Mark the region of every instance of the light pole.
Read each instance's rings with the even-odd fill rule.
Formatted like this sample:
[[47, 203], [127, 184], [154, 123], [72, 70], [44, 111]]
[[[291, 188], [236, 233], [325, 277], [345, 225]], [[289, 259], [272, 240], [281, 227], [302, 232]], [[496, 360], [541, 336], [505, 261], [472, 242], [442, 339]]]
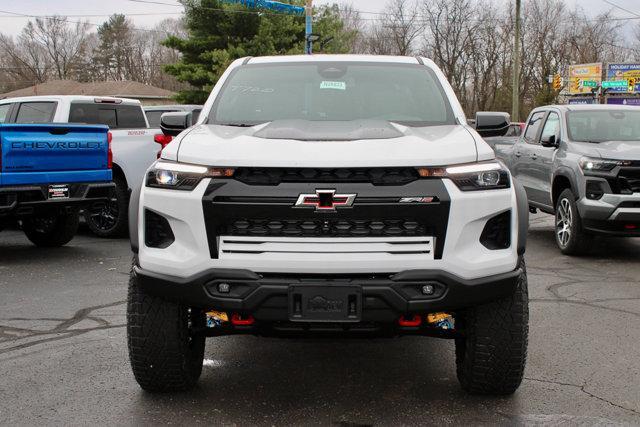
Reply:
[[513, 78], [512, 82], [513, 86], [512, 95], [512, 120], [518, 122], [519, 122], [519, 106], [520, 98], [519, 94], [520, 78], [520, 18], [521, 0], [516, 0], [515, 13], [515, 34], [513, 63], [512, 68]]
[[313, 44], [312, 36], [312, 4], [313, 0], [307, 0], [306, 5], [305, 31], [305, 50], [306, 54], [312, 54], [312, 42]]

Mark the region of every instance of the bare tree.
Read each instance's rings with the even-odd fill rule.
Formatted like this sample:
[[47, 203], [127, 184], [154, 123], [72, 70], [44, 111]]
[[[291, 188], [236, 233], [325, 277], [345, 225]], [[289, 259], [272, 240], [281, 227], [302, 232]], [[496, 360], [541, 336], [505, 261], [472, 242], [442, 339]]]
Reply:
[[87, 44], [89, 24], [85, 22], [71, 24], [63, 17], [53, 17], [49, 18], [36, 18], [35, 23], [30, 21], [23, 31], [23, 36], [33, 43], [40, 45], [46, 52], [51, 62], [55, 78], [62, 79], [74, 78], [85, 58], [87, 53]]
[[381, 15], [383, 18], [369, 29], [367, 36], [367, 50], [371, 53], [385, 55], [411, 55], [416, 51], [415, 43], [424, 29], [419, 14], [417, 5], [411, 0], [391, 0], [385, 7]]
[[579, 10], [568, 15], [569, 23], [568, 29], [571, 59], [579, 63], [585, 63], [615, 60], [619, 61], [624, 60], [629, 51], [623, 46], [620, 35], [623, 24], [619, 21], [612, 20], [612, 16], [611, 12], [604, 13], [594, 18], [589, 18], [581, 11]]
[[23, 31], [18, 37], [16, 41], [11, 37], [0, 33], [0, 63], [7, 74], [16, 82], [20, 82], [32, 84], [45, 82], [52, 67], [50, 59], [43, 47], [26, 36]]
[[344, 31], [350, 32], [354, 34], [353, 41], [350, 52], [355, 53], [365, 53], [367, 50], [364, 22], [362, 18], [361, 13], [350, 4], [342, 6], [339, 10], [339, 14], [343, 24]]
[[468, 105], [467, 85], [469, 66], [472, 59], [469, 53], [474, 43], [477, 22], [476, 9], [470, 0], [424, 0], [422, 4], [422, 12], [428, 25], [424, 35], [422, 52], [433, 59], [442, 69], [460, 98], [463, 105]]

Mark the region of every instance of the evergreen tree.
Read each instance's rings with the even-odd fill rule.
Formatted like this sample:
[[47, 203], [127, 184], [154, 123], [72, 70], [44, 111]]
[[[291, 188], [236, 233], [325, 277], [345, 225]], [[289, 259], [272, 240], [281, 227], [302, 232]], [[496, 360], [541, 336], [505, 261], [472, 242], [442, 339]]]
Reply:
[[[176, 100], [185, 103], [204, 103], [210, 91], [224, 71], [233, 60], [246, 56], [283, 55], [303, 53], [305, 33], [304, 17], [246, 8], [245, 6], [226, 4], [218, 0], [182, 0], [185, 10], [185, 24], [188, 34], [186, 38], [172, 36], [165, 40], [164, 45], [177, 50], [181, 53], [181, 60], [174, 64], [165, 66], [165, 71], [174, 76], [178, 81], [189, 83], [193, 89], [180, 91]], [[337, 6], [319, 8], [317, 12], [317, 32], [325, 39], [332, 38], [326, 45], [324, 50], [329, 53], [345, 53], [349, 51], [349, 41], [354, 39], [355, 35], [345, 30], [341, 22]], [[304, 0], [295, 0], [291, 3], [304, 4]]]
[[94, 63], [98, 68], [97, 72], [103, 79], [120, 80], [125, 80], [130, 78], [128, 71], [133, 52], [132, 42], [133, 36], [130, 23], [123, 14], [114, 14], [98, 28], [99, 45], [94, 52]]

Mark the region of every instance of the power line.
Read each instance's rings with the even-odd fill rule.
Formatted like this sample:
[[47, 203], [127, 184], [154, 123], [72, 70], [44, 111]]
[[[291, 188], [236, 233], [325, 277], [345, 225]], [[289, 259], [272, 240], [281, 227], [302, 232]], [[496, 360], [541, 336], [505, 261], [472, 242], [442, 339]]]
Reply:
[[622, 7], [608, 0], [604, 0], [604, 2], [618, 9], [622, 10], [635, 16], [636, 17], [640, 18], [640, 14], [637, 13]]
[[[15, 15], [16, 17], [37, 18], [44, 18], [60, 22], [72, 23], [73, 24], [88, 25], [96, 27], [100, 27], [102, 24], [93, 23], [88, 21], [79, 21], [69, 20], [65, 18], [58, 16], [41, 16], [2, 10], [0, 10], [0, 13], [3, 13], [11, 15]], [[162, 30], [146, 29], [139, 28], [135, 27], [129, 27], [129, 29], [136, 31], [153, 32], [157, 33], [170, 34], [170, 32]]]
[[[202, 10], [215, 11], [240, 14], [259, 15], [287, 16], [300, 17], [304, 18], [304, 15], [284, 15], [281, 13], [265, 11], [260, 10], [260, 11], [245, 10], [237, 9], [223, 8], [201, 7]], [[170, 6], [179, 7], [184, 7], [180, 4], [167, 3], [159, 1], [151, 0], [125, 0], [134, 3], [139, 3]]]
[[[152, 16], [175, 15], [183, 15], [183, 12], [166, 12], [162, 13], [131, 13], [124, 15], [128, 17], [139, 16]], [[64, 17], [67, 18], [81, 18], [85, 17], [89, 18], [94, 17], [109, 17], [114, 15], [112, 14], [65, 14]], [[28, 17], [26, 16], [14, 16], [0, 15], [0, 18], [9, 18], [20, 19]], [[29, 17], [44, 18], [50, 18], [56, 15], [29, 15]], [[7, 12], [0, 12], [1, 13], [9, 13]]]
[[[77, 21], [66, 19], [69, 17], [107, 17], [113, 15], [101, 14], [78, 14], [61, 16], [53, 15], [41, 15], [27, 14], [9, 11], [0, 10], [0, 13], [8, 14], [13, 16], [4, 16], [0, 15], [0, 18], [42, 18], [75, 24], [87, 25], [98, 27], [103, 24], [86, 21]], [[634, 15], [633, 17], [605, 17], [584, 19], [583, 21], [592, 22], [601, 20], [608, 21], [631, 21], [640, 19], [640, 14], [631, 11], [623, 8], [607, 0], [603, 0], [611, 5]], [[394, 16], [386, 12], [377, 12], [354, 9], [338, 9], [341, 11], [352, 11], [358, 13], [374, 15], [379, 16], [375, 18], [360, 18], [361, 21], [372, 22], [378, 22], [385, 21]], [[205, 7], [204, 10], [208, 10], [229, 13], [257, 15], [272, 15], [283, 16], [282, 14], [265, 11], [257, 11], [223, 8], [215, 8]], [[124, 0], [129, 2], [177, 7], [183, 7], [183, 5], [174, 3], [168, 3], [156, 0]], [[163, 13], [136, 13], [122, 14], [126, 17], [143, 16], [183, 15], [183, 12], [165, 12]], [[415, 24], [429, 24], [434, 20], [422, 14], [418, 14], [414, 17], [406, 17], [407, 21], [413, 19]], [[137, 31], [170, 34], [168, 31], [144, 28], [130, 27], [131, 30]], [[485, 22], [490, 21], [486, 18], [475, 18], [467, 21], [476, 22]], [[454, 20], [446, 17], [443, 17], [436, 20], [437, 22]], [[298, 17], [300, 16], [286, 15], [289, 16]]]

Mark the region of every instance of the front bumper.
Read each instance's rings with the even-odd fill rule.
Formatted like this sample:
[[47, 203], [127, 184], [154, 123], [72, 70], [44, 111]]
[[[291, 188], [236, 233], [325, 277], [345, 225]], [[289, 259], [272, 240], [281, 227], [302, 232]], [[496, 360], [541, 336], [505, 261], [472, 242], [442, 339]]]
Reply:
[[55, 209], [61, 210], [83, 208], [96, 203], [106, 202], [112, 197], [115, 186], [113, 182], [101, 182], [97, 183], [73, 183], [68, 185], [69, 193], [69, 198], [48, 199], [48, 185], [28, 185], [0, 187], [0, 216], [11, 216], [20, 217], [29, 216], [41, 211]]
[[640, 193], [636, 193], [627, 195], [605, 193], [600, 200], [591, 200], [584, 197], [577, 202], [580, 215], [585, 229], [591, 232], [616, 236], [640, 236]]
[[[145, 292], [165, 299], [182, 303], [188, 306], [251, 315], [259, 322], [281, 322], [289, 320], [289, 304], [288, 295], [290, 286], [332, 286], [347, 285], [359, 287], [362, 293], [362, 322], [395, 322], [401, 316], [409, 314], [423, 314], [442, 311], [450, 312], [489, 302], [513, 294], [522, 273], [521, 267], [503, 274], [468, 280], [440, 270], [409, 270], [393, 274], [359, 275], [296, 275], [260, 274], [247, 270], [223, 269], [213, 269], [185, 278], [175, 277], [148, 271], [135, 265], [133, 271]], [[434, 286], [434, 295], [427, 296], [422, 294], [421, 289], [426, 282]], [[218, 287], [221, 283], [229, 284], [229, 293], [219, 293]]]
[[[368, 184], [306, 184], [254, 187], [235, 182], [204, 180], [192, 192], [143, 187], [140, 196], [132, 202], [134, 223], [130, 228], [135, 234], [133, 248], [137, 251], [141, 268], [168, 276], [185, 278], [195, 273], [224, 269], [247, 269], [264, 274], [324, 275], [389, 274], [409, 270], [443, 271], [468, 280], [501, 274], [516, 269], [520, 246], [524, 247], [524, 233], [518, 232], [521, 222], [526, 228], [526, 216], [520, 212], [514, 188], [486, 191], [462, 192], [449, 180], [445, 179], [440, 182], [425, 180], [402, 186], [375, 186]], [[216, 234], [211, 225], [216, 219], [244, 215], [267, 219], [282, 219], [275, 214], [295, 219], [303, 216], [287, 202], [281, 205], [264, 207], [257, 203], [231, 207], [228, 201], [212, 202], [210, 199], [251, 195], [260, 189], [262, 197], [296, 196], [312, 192], [318, 188], [333, 188], [340, 194], [358, 193], [358, 199], [352, 210], [340, 210], [332, 216], [337, 219], [356, 216], [373, 218], [373, 213], [426, 221], [432, 225], [437, 222], [434, 235], [427, 231], [424, 236], [434, 236], [435, 246], [434, 256], [417, 253], [397, 254], [383, 254], [349, 249], [333, 251], [311, 249], [284, 248], [279, 251], [253, 253], [249, 251], [219, 255], [215, 245], [218, 239], [232, 234]], [[505, 249], [488, 249], [480, 241], [483, 230], [490, 219], [510, 209], [511, 213], [511, 245]], [[437, 207], [408, 206], [401, 208], [391, 204], [358, 205], [358, 201], [369, 197], [407, 197], [435, 195], [451, 204], [446, 218]], [[145, 209], [165, 217], [176, 239], [166, 248], [151, 247], [145, 243]], [[305, 216], [322, 219], [326, 216], [308, 212]], [[295, 238], [292, 243], [308, 243], [311, 239]], [[353, 242], [353, 237], [344, 237], [343, 243]], [[214, 208], [207, 207], [213, 202]]]

